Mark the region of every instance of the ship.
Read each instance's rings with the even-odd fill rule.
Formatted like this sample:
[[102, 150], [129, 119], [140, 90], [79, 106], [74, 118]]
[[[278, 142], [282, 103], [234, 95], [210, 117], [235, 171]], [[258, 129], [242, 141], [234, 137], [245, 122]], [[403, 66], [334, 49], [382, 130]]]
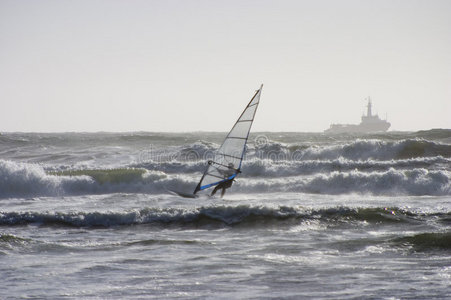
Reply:
[[377, 114], [373, 115], [372, 112], [372, 102], [370, 97], [368, 97], [367, 114], [361, 117], [361, 123], [357, 125], [353, 124], [331, 124], [329, 128], [324, 131], [326, 133], [363, 133], [380, 132], [384, 132], [388, 130], [391, 125], [388, 121], [380, 118]]

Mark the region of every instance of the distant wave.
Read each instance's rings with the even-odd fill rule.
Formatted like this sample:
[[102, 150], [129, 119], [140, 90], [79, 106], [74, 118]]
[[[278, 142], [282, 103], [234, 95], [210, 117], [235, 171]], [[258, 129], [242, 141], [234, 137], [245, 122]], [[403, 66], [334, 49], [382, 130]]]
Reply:
[[[443, 166], [447, 168], [451, 163], [451, 145], [443, 144], [422, 140], [404, 140], [395, 142], [375, 140], [358, 140], [353, 142], [324, 146], [300, 145], [285, 145], [281, 143], [271, 142], [256, 148], [250, 148], [243, 164], [241, 177], [257, 176], [272, 177], [306, 175], [325, 172], [358, 170], [370, 172], [375, 171], [386, 171], [391, 168], [408, 169], [438, 167]], [[208, 159], [212, 159], [215, 148], [215, 145], [204, 142], [197, 142], [192, 144], [180, 147], [169, 155], [164, 153], [156, 153], [150, 158], [128, 166], [135, 168], [143, 168], [149, 170], [157, 170], [171, 174], [180, 174], [203, 172]]]
[[[451, 159], [438, 156], [436, 157], [423, 157], [407, 159], [391, 160], [384, 161], [376, 160], [353, 160], [342, 158], [329, 160], [279, 161], [275, 161], [267, 159], [250, 158], [244, 161], [240, 177], [274, 177], [287, 176], [306, 175], [318, 173], [329, 173], [335, 171], [346, 171], [357, 170], [369, 172], [374, 171], [385, 171], [391, 168], [403, 169], [428, 168], [435, 166], [446, 166], [451, 164]], [[207, 164], [206, 161], [194, 161], [182, 162], [178, 161], [158, 162], [148, 162], [129, 165], [133, 168], [143, 168], [149, 170], [157, 170], [171, 174], [203, 172]]]
[[371, 140], [362, 140], [358, 139], [355, 141], [331, 145], [285, 145], [281, 143], [272, 142], [256, 148], [255, 155], [260, 158], [275, 160], [331, 160], [341, 158], [345, 158], [351, 160], [382, 160], [405, 159], [423, 157], [432, 157], [434, 156], [451, 157], [451, 145], [419, 139], [409, 139], [397, 141]]
[[413, 136], [422, 138], [427, 139], [433, 139], [450, 140], [451, 138], [451, 129], [447, 129], [435, 128], [437, 129], [423, 130], [412, 133]]
[[[349, 160], [359, 161], [374, 160], [384, 161], [391, 160], [402, 160], [416, 158], [423, 158], [438, 157], [451, 158], [451, 145], [419, 139], [407, 139], [396, 141], [358, 139], [350, 142], [341, 142], [330, 145], [294, 144], [286, 144], [272, 141], [268, 141], [262, 145], [255, 146], [251, 143], [248, 147], [245, 158], [249, 160], [255, 159], [277, 161], [300, 161], [323, 160], [334, 160], [342, 158]], [[142, 153], [140, 160], [140, 164], [168, 163], [175, 162], [193, 163], [199, 161], [206, 161], [213, 158], [218, 145], [204, 141], [198, 141], [192, 144], [156, 150], [157, 149], [151, 149]]]
[[259, 226], [267, 226], [273, 223], [285, 223], [289, 225], [298, 224], [304, 221], [319, 221], [329, 225], [353, 222], [366, 222], [376, 224], [413, 223], [445, 220], [449, 219], [450, 213], [419, 214], [398, 208], [360, 208], [338, 207], [312, 210], [299, 207], [282, 206], [274, 207], [245, 205], [231, 206], [219, 205], [191, 209], [175, 208], [147, 208], [138, 210], [119, 212], [72, 212], [68, 213], [56, 212], [0, 212], [0, 225], [26, 225], [31, 224], [59, 226], [90, 227], [104, 227], [149, 224], [162, 225], [197, 226], [234, 226], [238, 225]]

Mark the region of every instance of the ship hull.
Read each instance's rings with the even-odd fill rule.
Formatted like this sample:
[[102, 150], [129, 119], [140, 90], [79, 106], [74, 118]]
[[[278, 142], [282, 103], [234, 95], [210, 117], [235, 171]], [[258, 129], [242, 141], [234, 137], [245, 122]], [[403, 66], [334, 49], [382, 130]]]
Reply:
[[388, 130], [391, 124], [388, 122], [377, 122], [379, 123], [365, 124], [353, 125], [341, 124], [337, 124], [331, 125], [331, 127], [323, 132], [328, 133], [363, 133], [380, 132], [384, 132]]

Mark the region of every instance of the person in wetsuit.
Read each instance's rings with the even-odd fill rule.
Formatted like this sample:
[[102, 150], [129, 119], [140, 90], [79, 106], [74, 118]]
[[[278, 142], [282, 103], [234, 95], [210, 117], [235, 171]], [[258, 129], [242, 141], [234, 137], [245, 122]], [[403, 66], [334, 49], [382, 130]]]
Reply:
[[[223, 197], [225, 193], [226, 189], [230, 188], [232, 185], [234, 180], [233, 178], [224, 181], [218, 184], [213, 190], [211, 194], [211, 196], [215, 195], [218, 190], [221, 189], [222, 189], [221, 193], [221, 197]], [[224, 170], [224, 172], [220, 172], [226, 177], [224, 178], [227, 178], [233, 175], [237, 170], [234, 169], [234, 167], [233, 163], [229, 163], [228, 165], [228, 169]]]
[[222, 182], [216, 186], [213, 190], [211, 194], [211, 196], [215, 195], [218, 190], [221, 189], [222, 189], [221, 193], [221, 197], [223, 197], [225, 193], [226, 189], [231, 187], [234, 180], [235, 179], [230, 179], [223, 182]]

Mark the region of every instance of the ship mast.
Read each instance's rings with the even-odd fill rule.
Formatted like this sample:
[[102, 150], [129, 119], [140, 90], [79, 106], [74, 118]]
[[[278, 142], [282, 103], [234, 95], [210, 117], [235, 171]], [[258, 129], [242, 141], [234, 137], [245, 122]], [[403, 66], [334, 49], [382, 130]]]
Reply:
[[367, 113], [367, 117], [371, 117], [372, 115], [372, 105], [370, 97], [368, 97]]

